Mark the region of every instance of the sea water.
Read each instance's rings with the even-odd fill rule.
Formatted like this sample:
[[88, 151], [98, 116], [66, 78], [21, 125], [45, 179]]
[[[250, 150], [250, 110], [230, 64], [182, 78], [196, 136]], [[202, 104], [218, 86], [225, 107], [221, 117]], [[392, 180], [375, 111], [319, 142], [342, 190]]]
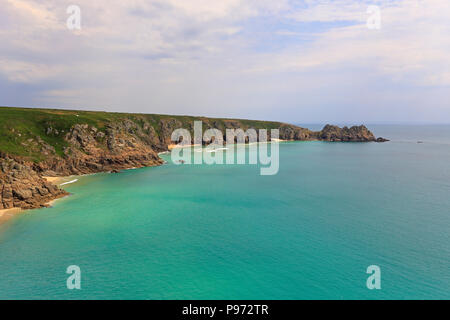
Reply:
[[[123, 171], [119, 174], [99, 174], [81, 177], [76, 182], [62, 186], [73, 195], [55, 202], [52, 208], [28, 211], [0, 226], [0, 299], [408, 299], [450, 299], [450, 126], [385, 126], [370, 126], [376, 134], [393, 140], [385, 143], [280, 142], [280, 167], [278, 175], [262, 176], [257, 165], [177, 165], [170, 162], [170, 155], [162, 155], [169, 162], [164, 166]], [[372, 265], [379, 266], [381, 271], [381, 290], [368, 290], [366, 269]], [[67, 268], [72, 265], [80, 266], [81, 274], [81, 290], [67, 288]]]

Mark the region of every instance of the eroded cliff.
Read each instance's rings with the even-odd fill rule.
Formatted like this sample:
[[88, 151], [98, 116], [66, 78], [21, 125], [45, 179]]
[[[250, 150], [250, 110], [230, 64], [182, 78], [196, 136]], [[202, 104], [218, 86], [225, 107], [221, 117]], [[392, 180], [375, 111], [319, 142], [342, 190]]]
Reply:
[[377, 139], [365, 126], [346, 128], [328, 125], [318, 132], [288, 124], [275, 122], [195, 117], [113, 113], [19, 108], [0, 108], [0, 210], [15, 207], [27, 209], [45, 206], [51, 200], [67, 195], [67, 192], [46, 181], [45, 176], [63, 176], [102, 172], [119, 171], [123, 169], [162, 165], [163, 160], [158, 157], [157, 152], [168, 150], [168, 146], [173, 143], [171, 136], [175, 129], [183, 128], [189, 130], [193, 138], [194, 121], [203, 121], [203, 130], [216, 128], [225, 133], [227, 129], [279, 129], [280, 134], [279, 138], [283, 140], [312, 140], [358, 142], [385, 141], [381, 138]]

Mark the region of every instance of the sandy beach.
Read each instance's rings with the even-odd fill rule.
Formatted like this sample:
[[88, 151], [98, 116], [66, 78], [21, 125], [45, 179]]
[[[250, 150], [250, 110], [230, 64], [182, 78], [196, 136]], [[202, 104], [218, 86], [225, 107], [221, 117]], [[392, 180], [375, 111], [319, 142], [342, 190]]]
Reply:
[[[78, 179], [80, 176], [71, 175], [71, 176], [52, 177], [47, 176], [43, 176], [47, 181], [60, 187], [64, 186], [65, 185], [73, 183], [78, 181]], [[90, 174], [85, 174], [88, 175]]]
[[[0, 210], [0, 225], [7, 221], [16, 215], [28, 211], [20, 208], [14, 208], [4, 209]], [[60, 186], [62, 184], [73, 181], [74, 181], [78, 179], [73, 180], [75, 176], [55, 177], [42, 176], [50, 183]], [[53, 205], [55, 201], [59, 200], [60, 198], [49, 201], [45, 204], [48, 206], [52, 206]]]
[[[29, 209], [27, 210], [19, 208], [13, 207], [15, 208], [4, 209], [0, 210], [0, 225], [17, 215], [20, 214], [21, 214], [34, 209]], [[46, 207], [47, 206], [51, 207], [57, 200], [62, 199], [60, 198], [56, 199], [54, 199], [46, 203]]]
[[189, 147], [202, 146], [199, 144], [184, 144], [186, 145], [180, 144], [169, 144], [168, 146], [168, 150], [170, 151], [176, 148], [185, 148]]
[[0, 225], [16, 215], [17, 214], [23, 211], [21, 208], [12, 208], [8, 209], [4, 209], [0, 210]]
[[43, 178], [47, 180], [47, 181], [56, 185], [57, 185], [62, 182], [66, 180], [66, 178], [69, 178], [67, 177], [55, 177], [43, 176]]
[[[169, 151], [157, 153], [160, 154], [170, 153], [170, 151], [176, 148], [180, 148], [197, 147], [203, 147], [202, 145], [198, 144], [185, 144], [187, 145], [179, 144], [170, 144], [169, 143], [168, 148]], [[267, 141], [267, 143], [274, 142], [286, 142], [287, 140], [272, 138], [271, 137], [271, 141]], [[243, 144], [248, 145], [253, 143], [242, 143]], [[233, 144], [230, 145], [236, 145], [241, 143], [239, 143], [235, 143]], [[223, 146], [225, 147], [230, 144], [225, 144]], [[262, 142], [255, 142], [257, 144]]]

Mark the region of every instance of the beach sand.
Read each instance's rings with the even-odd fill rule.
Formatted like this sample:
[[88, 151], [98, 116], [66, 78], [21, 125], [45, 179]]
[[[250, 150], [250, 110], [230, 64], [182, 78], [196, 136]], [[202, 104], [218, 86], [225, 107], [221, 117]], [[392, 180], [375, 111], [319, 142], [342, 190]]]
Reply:
[[188, 144], [184, 145], [180, 144], [169, 144], [168, 146], [168, 150], [170, 151], [176, 148], [184, 148], [196, 146], [202, 146], [199, 144]]
[[[199, 144], [188, 144], [184, 145], [180, 144], [169, 144], [168, 147], [169, 152], [174, 149], [177, 148], [197, 147], [203, 146]], [[288, 140], [285, 140], [272, 138], [271, 140], [274, 142], [284, 142]], [[168, 153], [166, 152], [162, 152], [158, 153], [158, 155], [161, 154]], [[229, 144], [224, 144], [224, 148], [225, 147]], [[244, 143], [247, 145], [250, 143]], [[259, 142], [255, 142], [256, 144]], [[232, 144], [230, 145], [234, 145], [236, 144]], [[225, 148], [222, 149], [225, 150]], [[270, 142], [269, 140], [268, 142]]]
[[8, 209], [4, 209], [0, 210], [0, 225], [16, 215], [17, 214], [23, 211], [21, 208], [12, 208]]
[[[17, 215], [20, 214], [28, 212], [30, 210], [35, 210], [33, 209], [29, 209], [27, 210], [19, 208], [14, 207], [14, 208], [0, 210], [0, 225]], [[54, 199], [46, 203], [45, 205], [49, 207], [53, 206], [53, 205], [56, 201], [62, 199], [60, 198], [56, 199]]]
[[57, 185], [62, 182], [66, 180], [64, 179], [68, 177], [53, 177], [43, 176], [43, 178], [47, 180], [49, 182]]
[[[7, 209], [4, 209], [0, 210], [0, 225], [2, 224], [16, 215], [28, 211], [20, 208], [11, 208]], [[44, 176], [44, 177], [47, 181], [56, 185], [60, 185], [62, 183], [70, 181], [75, 176], [57, 177], [50, 177]], [[45, 204], [50, 207], [54, 204], [55, 200], [56, 201], [62, 198], [58, 198], [50, 201]]]
[[47, 181], [60, 187], [61, 187], [64, 185], [70, 184], [76, 182], [77, 182], [79, 177], [84, 176], [91, 175], [89, 174], [85, 174], [87, 175], [74, 176], [76, 175], [67, 176], [55, 177], [43, 176]]

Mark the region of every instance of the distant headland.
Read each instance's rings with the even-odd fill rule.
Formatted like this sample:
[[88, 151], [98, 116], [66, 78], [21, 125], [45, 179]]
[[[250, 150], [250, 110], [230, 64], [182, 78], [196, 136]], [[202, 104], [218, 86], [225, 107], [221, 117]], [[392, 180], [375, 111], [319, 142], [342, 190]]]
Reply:
[[364, 126], [342, 127], [327, 125], [320, 131], [313, 131], [293, 125], [279, 122], [183, 116], [85, 111], [50, 109], [0, 107], [0, 210], [15, 208], [30, 209], [48, 206], [49, 201], [68, 195], [66, 191], [56, 186], [49, 177], [58, 177], [103, 172], [115, 172], [125, 169], [160, 165], [164, 163], [157, 153], [167, 151], [172, 144], [171, 135], [175, 129], [182, 128], [192, 131], [194, 121], [202, 121], [204, 130], [216, 128], [223, 132], [227, 129], [279, 129], [279, 139], [294, 141], [365, 142], [383, 142], [388, 140], [381, 138], [377, 138]]

